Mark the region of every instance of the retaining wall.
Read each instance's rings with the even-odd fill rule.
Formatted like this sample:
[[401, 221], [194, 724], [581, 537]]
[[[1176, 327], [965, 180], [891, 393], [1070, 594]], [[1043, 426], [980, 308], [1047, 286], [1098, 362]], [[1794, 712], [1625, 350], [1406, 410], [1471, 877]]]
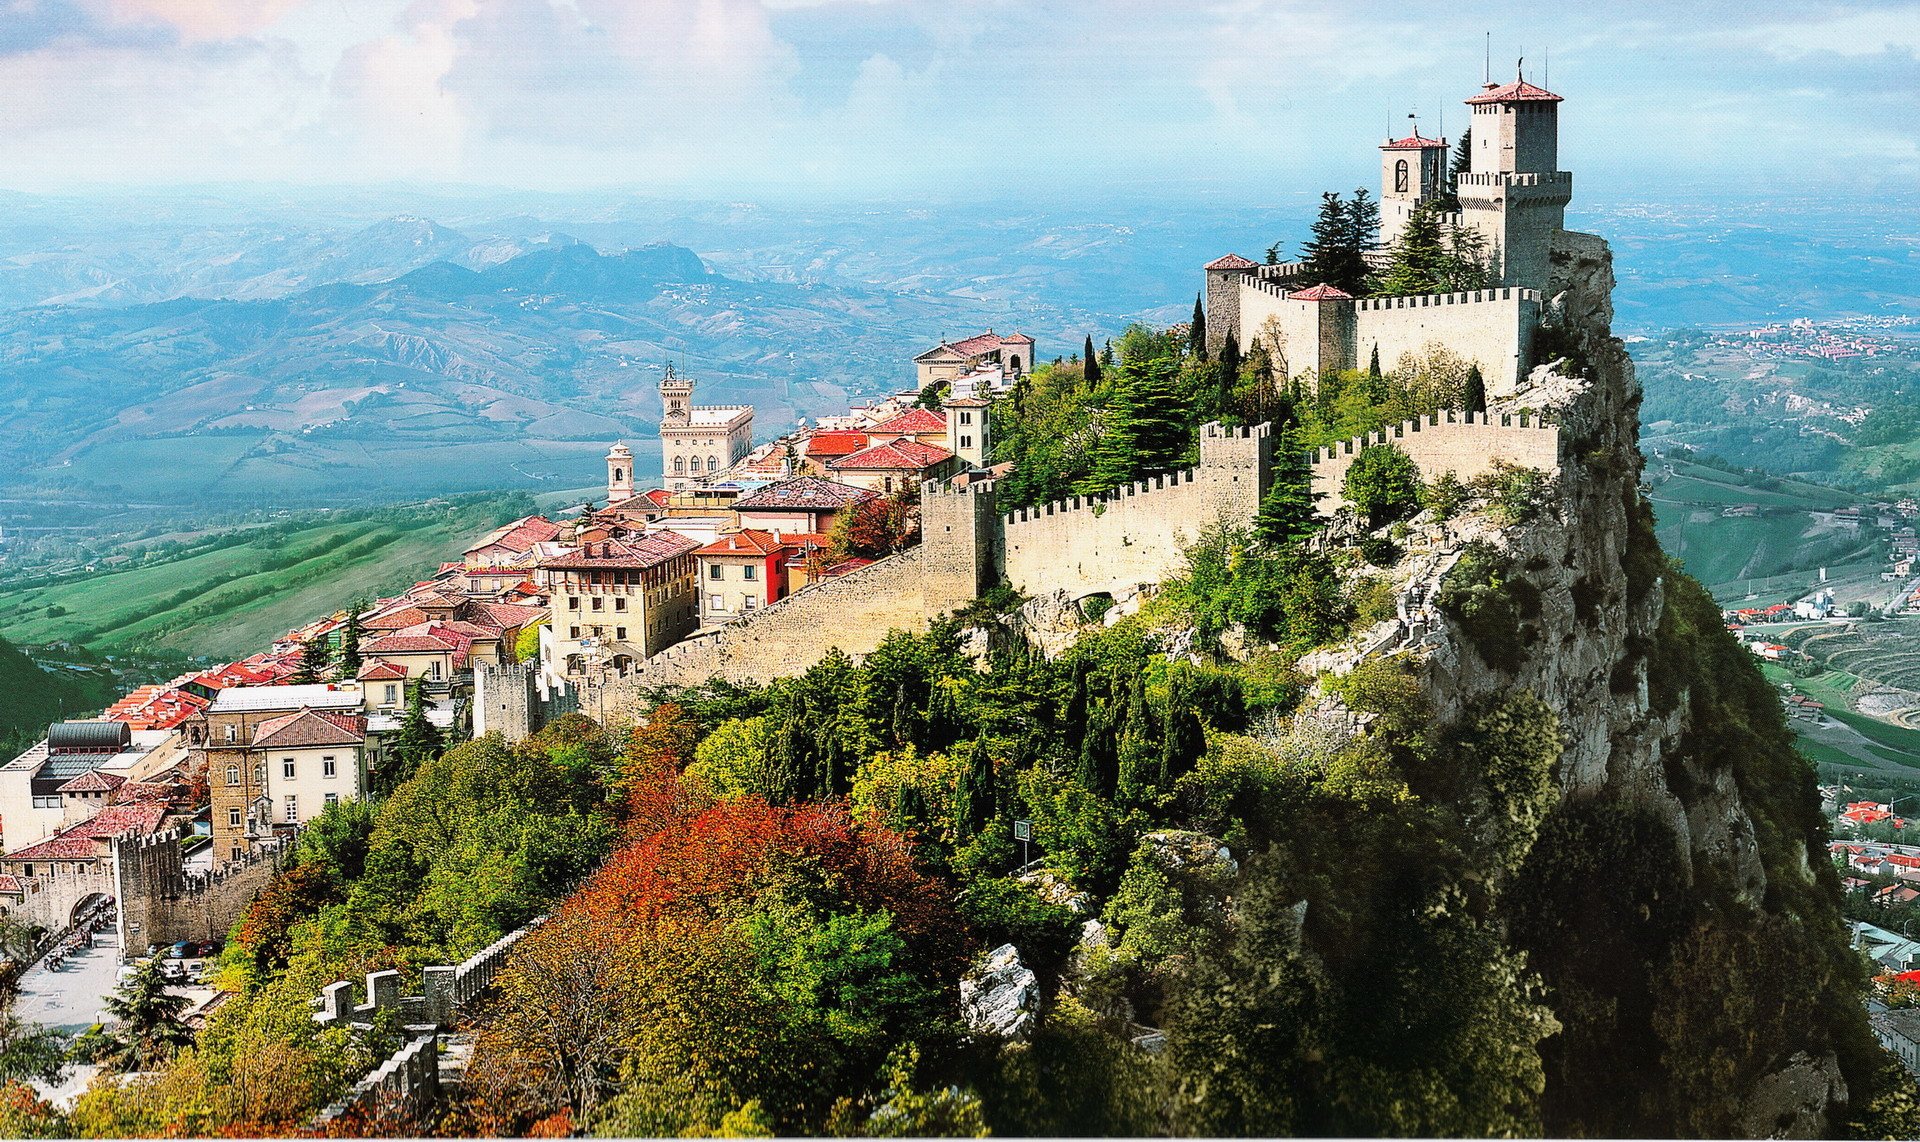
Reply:
[[1401, 423], [1391, 428], [1320, 450], [1312, 458], [1312, 483], [1318, 511], [1328, 516], [1347, 504], [1340, 492], [1348, 469], [1363, 449], [1392, 442], [1417, 463], [1423, 479], [1431, 480], [1448, 471], [1464, 482], [1492, 471], [1498, 462], [1555, 473], [1559, 465], [1560, 428], [1520, 414], [1495, 416], [1447, 411]]
[[1501, 288], [1452, 294], [1360, 299], [1353, 302], [1355, 361], [1364, 364], [1377, 344], [1383, 369], [1395, 369], [1403, 357], [1421, 355], [1437, 344], [1459, 356], [1479, 364], [1490, 396], [1512, 393], [1522, 380], [1531, 352], [1532, 335], [1540, 320], [1540, 296], [1532, 289]]

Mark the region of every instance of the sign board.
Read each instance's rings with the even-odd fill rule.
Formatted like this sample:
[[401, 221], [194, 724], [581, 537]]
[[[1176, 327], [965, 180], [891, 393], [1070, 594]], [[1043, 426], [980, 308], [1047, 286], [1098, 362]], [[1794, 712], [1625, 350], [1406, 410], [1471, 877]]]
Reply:
[[1025, 819], [1016, 819], [1013, 823], [1013, 831], [1014, 839], [1024, 842], [1032, 841], [1032, 821]]

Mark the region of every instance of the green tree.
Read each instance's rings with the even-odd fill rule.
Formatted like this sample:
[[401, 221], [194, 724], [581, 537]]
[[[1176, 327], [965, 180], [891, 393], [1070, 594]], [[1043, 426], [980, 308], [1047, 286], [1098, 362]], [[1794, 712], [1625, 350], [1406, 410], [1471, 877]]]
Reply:
[[1264, 542], [1276, 546], [1287, 546], [1299, 542], [1317, 530], [1319, 521], [1315, 506], [1316, 495], [1312, 489], [1312, 466], [1307, 449], [1301, 448], [1296, 429], [1282, 429], [1275, 446], [1273, 482], [1267, 494], [1263, 497], [1255, 524], [1257, 533]]
[[161, 969], [162, 957], [156, 956], [141, 963], [104, 1002], [104, 1009], [116, 1023], [109, 1031], [86, 1046], [98, 1062], [124, 1071], [148, 1070], [172, 1057], [179, 1049], [192, 1042], [193, 1033], [181, 1020], [192, 1001], [185, 996], [171, 993]]
[[1346, 277], [1349, 260], [1349, 216], [1347, 206], [1337, 192], [1324, 192], [1319, 210], [1308, 240], [1302, 247], [1303, 276], [1308, 282], [1329, 284], [1344, 288], [1340, 279]]
[[1380, 220], [1378, 203], [1373, 200], [1365, 186], [1356, 189], [1346, 206], [1345, 214], [1346, 234], [1344, 252], [1343, 281], [1334, 283], [1356, 296], [1366, 293], [1371, 270], [1366, 256], [1377, 248]]
[[304, 643], [297, 671], [289, 678], [292, 684], [315, 684], [324, 680], [330, 671], [331, 664], [325, 637], [321, 635], [308, 640]]
[[1102, 378], [1101, 366], [1096, 354], [1090, 333], [1085, 338], [1083, 353], [1083, 376], [1087, 387], [1091, 389], [1097, 386]]
[[1462, 132], [1452, 155], [1446, 182], [1445, 194], [1440, 204], [1443, 210], [1450, 212], [1459, 210], [1458, 186], [1461, 176], [1471, 170], [1471, 128]]
[[69, 1063], [67, 1037], [57, 1031], [25, 1022], [14, 1013], [12, 998], [7, 998], [4, 1010], [0, 1010], [0, 1082], [13, 1082], [32, 1079], [47, 1083], [59, 1083]]
[[1208, 361], [1208, 353], [1206, 341], [1206, 320], [1200, 294], [1196, 295], [1189, 333], [1189, 352], [1192, 357], [1203, 362]]
[[1380, 527], [1418, 511], [1422, 487], [1418, 467], [1408, 454], [1391, 443], [1365, 448], [1349, 468], [1343, 482], [1343, 496], [1372, 527]]
[[1145, 474], [1176, 468], [1187, 450], [1190, 438], [1174, 381], [1174, 361], [1158, 356], [1142, 360], [1130, 357], [1116, 365], [1112, 399], [1104, 413], [1102, 434], [1092, 449], [1090, 472], [1077, 489], [1083, 494], [1098, 493], [1133, 481]]
[[1396, 296], [1431, 294], [1447, 292], [1452, 259], [1447, 249], [1438, 212], [1429, 203], [1420, 203], [1410, 214], [1391, 250], [1391, 263], [1379, 276], [1378, 292]]
[[347, 607], [347, 615], [341, 630], [341, 641], [338, 660], [342, 676], [348, 678], [356, 677], [363, 663], [360, 645], [362, 634], [360, 614], [364, 607], [363, 600], [355, 600]]
[[1381, 366], [1378, 343], [1376, 341], [1372, 347], [1368, 367], [1368, 373], [1370, 378], [1378, 380], [1383, 377]]
[[1465, 383], [1462, 404], [1465, 411], [1473, 413], [1484, 413], [1487, 409], [1487, 396], [1485, 383], [1479, 366], [1475, 364], [1470, 367]]
[[427, 717], [425, 683], [416, 679], [408, 687], [408, 706], [389, 756], [393, 771], [382, 784], [389, 790], [410, 777], [426, 762], [438, 756], [445, 745], [442, 733]]
[[956, 800], [955, 819], [955, 835], [959, 841], [978, 835], [994, 817], [996, 806], [994, 767], [985, 738], [976, 738], [968, 754], [966, 768], [962, 771]]

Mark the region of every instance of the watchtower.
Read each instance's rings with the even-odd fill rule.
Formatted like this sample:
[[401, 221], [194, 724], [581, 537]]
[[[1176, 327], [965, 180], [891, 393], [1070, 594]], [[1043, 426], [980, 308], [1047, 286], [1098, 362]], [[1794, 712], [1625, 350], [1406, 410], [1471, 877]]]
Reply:
[[1547, 285], [1548, 256], [1555, 234], [1564, 228], [1564, 210], [1571, 198], [1572, 174], [1557, 169], [1557, 109], [1563, 98], [1530, 83], [1519, 72], [1509, 85], [1487, 84], [1483, 92], [1465, 101], [1471, 109], [1471, 170], [1461, 176], [1457, 190], [1464, 222], [1485, 236], [1498, 284], [1539, 289]]
[[968, 471], [978, 470], [986, 467], [991, 448], [989, 429], [990, 401], [977, 395], [943, 402], [943, 408], [947, 417], [947, 447], [962, 463]]

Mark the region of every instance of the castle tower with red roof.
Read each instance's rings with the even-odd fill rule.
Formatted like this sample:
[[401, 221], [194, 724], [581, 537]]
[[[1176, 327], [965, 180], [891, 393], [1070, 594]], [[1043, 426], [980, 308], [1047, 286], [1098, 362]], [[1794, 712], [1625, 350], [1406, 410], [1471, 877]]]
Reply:
[[1381, 146], [1382, 174], [1380, 205], [1380, 240], [1383, 246], [1391, 246], [1418, 204], [1436, 200], [1446, 192], [1447, 139], [1423, 137], [1416, 125], [1408, 137], [1386, 140]]
[[1572, 174], [1557, 168], [1557, 110], [1563, 98], [1528, 82], [1517, 71], [1515, 81], [1504, 85], [1488, 84], [1481, 93], [1465, 101], [1471, 109], [1471, 167], [1460, 176], [1457, 191], [1464, 223], [1484, 235], [1499, 285], [1544, 289], [1548, 278], [1548, 254], [1556, 234], [1564, 228], [1564, 212], [1572, 193]]

